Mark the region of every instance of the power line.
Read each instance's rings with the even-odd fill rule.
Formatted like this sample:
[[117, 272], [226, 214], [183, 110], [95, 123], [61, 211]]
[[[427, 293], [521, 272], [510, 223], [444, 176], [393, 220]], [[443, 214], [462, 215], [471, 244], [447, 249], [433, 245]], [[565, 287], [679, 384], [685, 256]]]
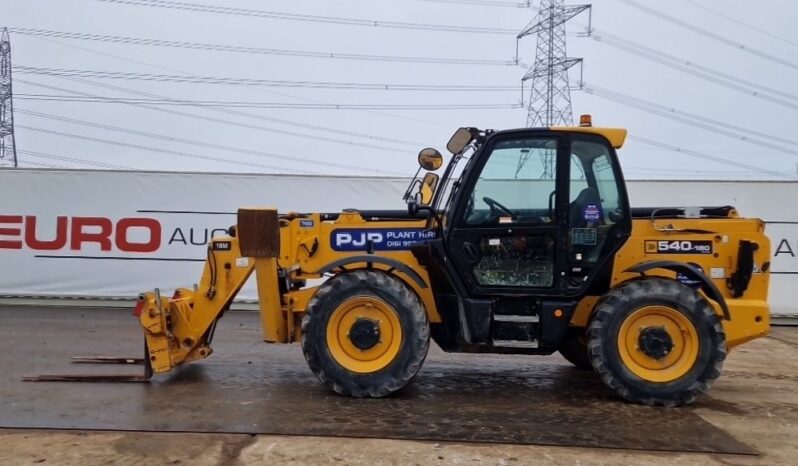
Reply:
[[658, 18], [714, 40], [737, 49], [781, 65], [798, 70], [798, 64], [785, 60], [766, 52], [751, 47], [727, 38], [705, 29], [691, 24], [657, 10], [641, 4], [633, 0], [620, 0], [621, 2], [645, 12]]
[[106, 3], [151, 7], [187, 11], [220, 14], [283, 20], [312, 22], [356, 26], [424, 30], [439, 32], [450, 32], [484, 34], [515, 34], [516, 30], [483, 27], [387, 21], [301, 14], [209, 5], [161, 0], [93, 0]]
[[633, 101], [611, 93], [602, 92], [586, 86], [584, 91], [610, 101], [611, 101], [653, 114], [682, 123], [692, 127], [698, 128], [735, 139], [773, 149], [783, 153], [798, 156], [798, 149], [791, 149], [776, 145], [764, 140], [748, 136], [744, 133], [740, 135], [740, 131], [731, 131], [725, 128], [733, 127], [732, 125], [724, 124], [725, 127], [712, 126], [716, 123], [709, 124], [677, 115], [672, 112], [660, 110], [654, 105], [648, 105]]
[[704, 175], [727, 176], [757, 176], [757, 174], [749, 171], [734, 171], [730, 170], [726, 171], [714, 170], [692, 169], [679, 169], [650, 167], [643, 167], [623, 165], [624, 174], [631, 172], [657, 174], [665, 174], [682, 176], [687, 175]]
[[[794, 103], [784, 99], [798, 100], [798, 96], [778, 90], [700, 65], [694, 62], [687, 60], [647, 47], [625, 40], [602, 31], [592, 35], [593, 40], [613, 47], [648, 60], [700, 78], [759, 99], [793, 109], [798, 109], [798, 103]], [[776, 95], [784, 97], [779, 99]]]
[[[156, 139], [172, 142], [250, 155], [300, 163], [348, 169], [373, 173], [388, 173], [380, 170], [367, 169], [360, 166], [323, 161], [313, 160], [305, 158], [284, 155], [255, 150], [224, 145], [148, 132], [83, 120], [76, 119], [44, 113], [21, 109], [16, 109], [18, 113], [75, 124], [83, 125], [100, 129]], [[395, 176], [396, 173], [389, 173]]]
[[714, 119], [706, 117], [667, 106], [655, 103], [597, 86], [591, 84], [585, 83], [584, 88], [585, 92], [609, 98], [621, 100], [654, 109], [663, 112], [696, 120], [702, 122], [717, 126], [731, 129], [746, 134], [756, 135], [767, 140], [779, 141], [785, 144], [798, 146], [798, 141], [770, 134], [757, 131], [747, 127], [740, 126]]
[[693, 157], [711, 161], [726, 165], [733, 166], [760, 173], [790, 179], [795, 179], [795, 177], [781, 172], [765, 169], [758, 166], [742, 163], [710, 155], [700, 152], [683, 148], [669, 144], [634, 135], [629, 135], [628, 139], [659, 148], [688, 155]]
[[458, 4], [478, 6], [504, 7], [519, 8], [529, 8], [530, 6], [531, 0], [527, 0], [523, 2], [500, 1], [480, 0], [418, 0], [423, 2], [432, 3]]
[[70, 138], [83, 140], [111, 145], [118, 147], [124, 147], [166, 154], [195, 159], [213, 161], [245, 166], [264, 168], [291, 173], [315, 174], [315, 173], [297, 170], [293, 168], [289, 168], [228, 159], [183, 152], [163, 149], [118, 141], [92, 137], [57, 131], [27, 126], [18, 125], [17, 127], [36, 132]]
[[124, 165], [110, 164], [101, 162], [93, 161], [72, 157], [49, 154], [39, 152], [24, 150], [19, 150], [19, 152], [30, 156], [68, 162], [88, 166], [92, 166], [102, 168], [128, 170], [135, 170], [134, 168]]
[[17, 94], [17, 99], [22, 100], [65, 102], [100, 103], [123, 104], [131, 103], [135, 104], [212, 107], [253, 108], [316, 110], [380, 109], [399, 110], [440, 110], [511, 109], [522, 108], [521, 104], [378, 104], [307, 104], [275, 102], [225, 101], [181, 100], [174, 99], [166, 100], [99, 96], [93, 97], [80, 97], [57, 95], [35, 94]]
[[[188, 113], [171, 109], [167, 109], [136, 103], [126, 102], [125, 104], [157, 112], [197, 119], [255, 130], [291, 136], [352, 146], [356, 146], [385, 151], [406, 153], [402, 150], [376, 145], [315, 135], [310, 135], [258, 125]], [[94, 82], [80, 78], [62, 77], [64, 79], [103, 88], [140, 95], [154, 97], [158, 99], [169, 99], [163, 96], [141, 92], [117, 86]], [[266, 121], [272, 121], [290, 123], [283, 120], [234, 110], [214, 107], [199, 107], [208, 110], [245, 116]], [[25, 84], [43, 88], [91, 98], [97, 95], [25, 80], [17, 80]], [[384, 139], [384, 142], [390, 142], [399, 143], [400, 141], [387, 138], [379, 138], [374, 135], [373, 139]], [[341, 131], [341, 134], [353, 135], [363, 137], [369, 136], [356, 133]], [[333, 129], [318, 127], [322, 131], [335, 132]], [[303, 125], [312, 129], [314, 125]]]
[[15, 73], [54, 76], [64, 76], [98, 78], [148, 81], [181, 83], [214, 84], [250, 86], [262, 86], [302, 88], [389, 91], [451, 91], [464, 92], [475, 91], [479, 92], [492, 91], [518, 91], [519, 87], [508, 85], [457, 85], [365, 83], [280, 80], [274, 80], [251, 78], [221, 77], [189, 75], [168, 75], [160, 74], [68, 69], [18, 66], [14, 67]]
[[[38, 39], [55, 44], [99, 55], [113, 58], [128, 62], [152, 67], [169, 71], [173, 71], [185, 74], [191, 74], [182, 70], [155, 64], [110, 53], [99, 51], [73, 44], [70, 44], [52, 39], [43, 37], [37, 37]], [[370, 110], [355, 110], [358, 111], [390, 118], [421, 123], [427, 125], [431, 124], [442, 125], [440, 122], [417, 118], [405, 115], [398, 115]], [[268, 93], [310, 102], [329, 103], [321, 100], [279, 92], [272, 90], [255, 87], [253, 88]], [[259, 119], [263, 119], [254, 114], [228, 109], [217, 108], [216, 111]], [[96, 86], [110, 88], [106, 83], [102, 85], [98, 83], [77, 78], [64, 78]], [[279, 122], [290, 125], [306, 127], [305, 125], [287, 120], [281, 120], [272, 117], [269, 121]], [[348, 131], [340, 131], [336, 129], [326, 128], [321, 131], [353, 135], [358, 135], [359, 133]], [[125, 92], [137, 93], [126, 88]], [[372, 140], [373, 136], [368, 138]], [[125, 88], [118, 88], [121, 90]]]
[[362, 54], [293, 50], [231, 45], [166, 40], [96, 34], [67, 32], [29, 28], [9, 28], [13, 33], [21, 35], [114, 43], [133, 45], [155, 46], [198, 50], [288, 56], [308, 58], [372, 61], [458, 65], [514, 66], [515, 61], [503, 60], [439, 57], [403, 56]]
[[25, 160], [22, 162], [23, 166], [18, 168], [24, 168], [24, 167], [29, 165], [39, 167], [55, 169], [67, 169], [67, 167], [60, 165], [47, 164], [43, 163], [33, 162], [29, 160]]
[[771, 32], [767, 30], [742, 21], [731, 16], [701, 4], [692, 0], [683, 0], [696, 7], [728, 20], [742, 26], [755, 31], [782, 42], [798, 47], [798, 43]]
[[[797, 105], [783, 99], [798, 100], [798, 95], [793, 94], [744, 79], [738, 76], [722, 72], [702, 65], [693, 61], [672, 55], [657, 49], [652, 48], [596, 28], [591, 28], [589, 36], [595, 41], [618, 49], [645, 59], [700, 78], [705, 80], [737, 91], [753, 97], [793, 109], [798, 109]], [[537, 10], [534, 6], [530, 8]], [[586, 27], [590, 26], [579, 24]]]
[[739, 76], [722, 72], [687, 59], [669, 54], [661, 50], [649, 47], [593, 27], [593, 33], [590, 37], [599, 42], [604, 43], [609, 45], [620, 44], [639, 51], [674, 63], [674, 64], [686, 66], [727, 80], [737, 82], [749, 86], [758, 90], [794, 100], [798, 100], [798, 95], [774, 88], [758, 83], [744, 79]]

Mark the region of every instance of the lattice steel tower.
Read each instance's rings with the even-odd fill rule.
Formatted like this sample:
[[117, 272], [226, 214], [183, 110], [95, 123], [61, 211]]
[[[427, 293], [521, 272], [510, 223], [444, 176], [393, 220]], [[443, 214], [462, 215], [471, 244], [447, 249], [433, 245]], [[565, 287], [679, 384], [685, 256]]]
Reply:
[[527, 127], [541, 127], [557, 125], [573, 125], [568, 69], [582, 62], [582, 58], [568, 58], [566, 51], [566, 36], [565, 23], [578, 14], [591, 8], [591, 5], [564, 5], [564, 0], [541, 0], [540, 10], [534, 19], [516, 36], [519, 40], [525, 36], [537, 34], [537, 42], [535, 60], [534, 64], [524, 76], [521, 81], [532, 80], [531, 91], [528, 106]]
[[11, 65], [11, 50], [8, 29], [3, 29], [2, 36], [0, 36], [0, 167], [17, 167], [18, 163], [16, 153], [13, 119], [12, 88]]

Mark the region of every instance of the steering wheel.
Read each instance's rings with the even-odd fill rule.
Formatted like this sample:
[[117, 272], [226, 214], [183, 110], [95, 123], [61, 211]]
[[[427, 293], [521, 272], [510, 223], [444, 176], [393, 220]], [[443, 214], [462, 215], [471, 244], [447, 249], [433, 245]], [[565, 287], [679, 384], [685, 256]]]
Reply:
[[489, 197], [483, 197], [483, 201], [490, 207], [491, 211], [500, 211], [506, 213], [514, 219], [516, 218], [516, 214], [514, 213], [508, 208], [497, 201]]

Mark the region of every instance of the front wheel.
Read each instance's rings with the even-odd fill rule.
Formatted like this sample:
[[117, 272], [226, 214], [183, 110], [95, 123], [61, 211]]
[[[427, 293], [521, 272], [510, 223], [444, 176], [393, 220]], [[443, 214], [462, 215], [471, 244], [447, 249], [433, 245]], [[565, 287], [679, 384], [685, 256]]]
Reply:
[[725, 334], [719, 318], [707, 300], [695, 289], [673, 280], [658, 278], [650, 278], [629, 282], [610, 291], [597, 308], [587, 332], [588, 354], [592, 365], [606, 385], [626, 400], [651, 405], [674, 406], [691, 403], [698, 395], [706, 392], [713, 381], [719, 377], [726, 354]]
[[382, 397], [401, 389], [413, 378], [422, 365], [429, 347], [429, 325], [425, 311], [418, 297], [399, 279], [384, 272], [373, 270], [358, 270], [337, 275], [321, 285], [307, 307], [302, 323], [302, 349], [311, 371], [324, 383], [337, 393], [357, 397]]

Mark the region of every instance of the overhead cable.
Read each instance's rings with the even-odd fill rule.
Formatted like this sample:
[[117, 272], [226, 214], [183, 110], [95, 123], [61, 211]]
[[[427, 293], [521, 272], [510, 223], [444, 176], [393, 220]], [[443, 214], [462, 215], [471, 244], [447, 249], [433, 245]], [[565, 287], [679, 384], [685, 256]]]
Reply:
[[758, 32], [762, 34], [785, 43], [798, 47], [798, 43], [765, 29], [740, 20], [736, 18], [706, 6], [693, 0], [683, 0], [696, 7], [713, 14], [726, 19], [739, 25]]
[[494, 28], [478, 26], [467, 26], [387, 21], [341, 17], [334, 17], [261, 10], [173, 1], [161, 0], [93, 0], [106, 3], [160, 8], [176, 10], [240, 16], [282, 20], [311, 22], [352, 26], [357, 26], [422, 30], [441, 32], [451, 32], [481, 34], [514, 34], [518, 32], [512, 29]]
[[217, 84], [251, 86], [283, 87], [385, 91], [393, 90], [398, 91], [455, 91], [459, 92], [480, 91], [518, 91], [518, 86], [506, 85], [491, 85], [415, 84], [363, 83], [351, 82], [296, 81], [290, 80], [275, 80], [252, 78], [202, 76], [192, 75], [172, 75], [90, 70], [82, 70], [38, 67], [16, 66], [13, 72], [21, 74], [32, 74], [52, 76], [72, 76], [83, 77], [180, 83]]
[[15, 112], [28, 115], [101, 129], [172, 142], [231, 152], [235, 152], [254, 156], [270, 158], [299, 163], [347, 169], [372, 173], [385, 173], [383, 171], [351, 165], [284, 155], [214, 143], [183, 138], [131, 129], [90, 121], [82, 120], [17, 108]]
[[771, 134], [761, 132], [751, 128], [737, 125], [682, 110], [677, 109], [673, 107], [659, 104], [597, 86], [591, 83], [585, 82], [583, 88], [587, 93], [615, 99], [623, 100], [637, 105], [649, 107], [656, 110], [667, 113], [688, 118], [720, 127], [736, 131], [742, 136], [752, 135], [760, 137], [768, 141], [777, 141], [787, 145], [798, 146], [798, 141]]
[[58, 31], [30, 28], [8, 28], [11, 32], [21, 35], [77, 40], [94, 41], [135, 45], [167, 47], [197, 50], [287, 56], [309, 58], [372, 61], [458, 65], [514, 66], [515, 62], [511, 60], [501, 60], [469, 58], [405, 56], [363, 54], [293, 50], [206, 43], [190, 42], [96, 34]]
[[34, 151], [24, 150], [18, 150], [19, 153], [29, 156], [67, 162], [87, 166], [110, 169], [129, 170], [134, 170], [136, 169], [125, 165], [113, 164], [77, 158], [73, 157], [49, 154]]
[[500, 7], [521, 8], [530, 8], [530, 0], [516, 2], [508, 1], [475, 0], [418, 0], [423, 2], [432, 3], [458, 4], [478, 6]]
[[466, 104], [312, 104], [276, 102], [232, 101], [144, 99], [102, 96], [92, 97], [83, 97], [56, 95], [15, 93], [15, 99], [24, 100], [66, 102], [103, 103], [119, 104], [132, 103], [138, 103], [152, 105], [215, 107], [288, 109], [303, 110], [331, 110], [364, 109], [415, 110], [452, 110], [475, 109], [511, 109], [522, 108], [521, 104], [516, 103]]
[[737, 91], [756, 98], [794, 109], [798, 109], [798, 95], [773, 88], [701, 65], [693, 61], [671, 55], [661, 51], [616, 36], [603, 31], [595, 30], [595, 34], [591, 35], [592, 39], [600, 43], [605, 44], [648, 60], [700, 78], [705, 80]]
[[759, 166], [742, 163], [714, 156], [697, 151], [683, 148], [670, 144], [634, 135], [629, 135], [628, 139], [632, 140], [655, 147], [684, 154], [693, 157], [711, 161], [730, 166], [733, 166], [760, 173], [787, 179], [795, 179], [796, 177], [785, 173], [767, 169]]
[[642, 4], [634, 0], [620, 0], [621, 2], [645, 12], [667, 22], [671, 23], [698, 34], [739, 50], [781, 65], [798, 70], [798, 64], [794, 63], [758, 49], [753, 48], [747, 45], [728, 38], [701, 27], [696, 26], [662, 12], [658, 10]]
[[24, 160], [20, 160], [19, 163], [20, 164], [18, 168], [24, 168], [30, 165], [31, 166], [46, 168], [55, 169], [68, 169], [63, 165], [57, 165], [34, 162], [26, 159]]
[[594, 89], [587, 86], [584, 89], [586, 93], [627, 106], [685, 124], [691, 127], [701, 129], [744, 142], [776, 150], [778, 153], [787, 154], [794, 156], [798, 156], [798, 149], [793, 149], [770, 143], [769, 141], [762, 139], [750, 137], [747, 132], [736, 131], [717, 126], [662, 110], [652, 106], [646, 105], [608, 93], [598, 92]]
[[[132, 102], [119, 102], [125, 104], [158, 112], [245, 128], [255, 130], [286, 135], [318, 141], [322, 141], [392, 152], [405, 153], [404, 150], [360, 142], [317, 135], [312, 135], [258, 125], [207, 116]], [[117, 86], [94, 82], [80, 78], [64, 77], [64, 79], [103, 88], [161, 99], [169, 100], [167, 97], [133, 90]], [[77, 91], [71, 89], [34, 82], [22, 79], [16, 79], [16, 82], [75, 95], [91, 98], [102, 97], [94, 94]], [[284, 120], [218, 107], [200, 107], [208, 110], [245, 116], [268, 121], [284, 122]], [[335, 132], [331, 129], [318, 127], [321, 131]], [[384, 142], [395, 142], [386, 137]], [[304, 125], [312, 129], [314, 125]], [[352, 133], [348, 135], [357, 135], [360, 133]], [[341, 134], [348, 134], [342, 130]]]
[[[78, 45], [64, 42], [50, 38], [42, 37], [37, 37], [38, 39], [55, 44], [94, 54], [117, 59], [128, 62], [189, 75], [192, 74], [183, 70], [114, 54], [96, 50]], [[372, 110], [356, 110], [356, 111], [389, 118], [415, 122], [427, 125], [431, 124], [444, 125], [440, 122], [407, 115], [400, 115]], [[316, 98], [279, 92], [272, 89], [255, 87], [255, 89], [268, 93], [310, 102], [329, 103]], [[344, 134], [375, 139], [385, 140], [388, 138], [370, 135], [365, 135], [361, 133], [317, 126], [320, 130], [337, 134]], [[236, 110], [220, 108], [214, 108], [212, 111], [238, 115], [267, 121], [256, 114]], [[126, 89], [116, 86], [112, 86], [78, 78], [63, 78], [92, 85], [109, 88], [114, 87], [119, 90]], [[267, 120], [294, 126], [310, 127], [306, 124], [272, 117]], [[137, 93], [127, 88], [124, 92]]]
[[39, 128], [22, 125], [15, 125], [19, 128], [31, 131], [63, 137], [83, 140], [110, 145], [118, 147], [123, 147], [160, 153], [195, 159], [219, 162], [231, 164], [276, 170], [289, 173], [318, 174], [316, 173], [303, 171], [291, 168], [249, 162], [195, 154], [178, 151], [169, 150], [157, 147], [153, 147], [93, 137], [58, 131]]

